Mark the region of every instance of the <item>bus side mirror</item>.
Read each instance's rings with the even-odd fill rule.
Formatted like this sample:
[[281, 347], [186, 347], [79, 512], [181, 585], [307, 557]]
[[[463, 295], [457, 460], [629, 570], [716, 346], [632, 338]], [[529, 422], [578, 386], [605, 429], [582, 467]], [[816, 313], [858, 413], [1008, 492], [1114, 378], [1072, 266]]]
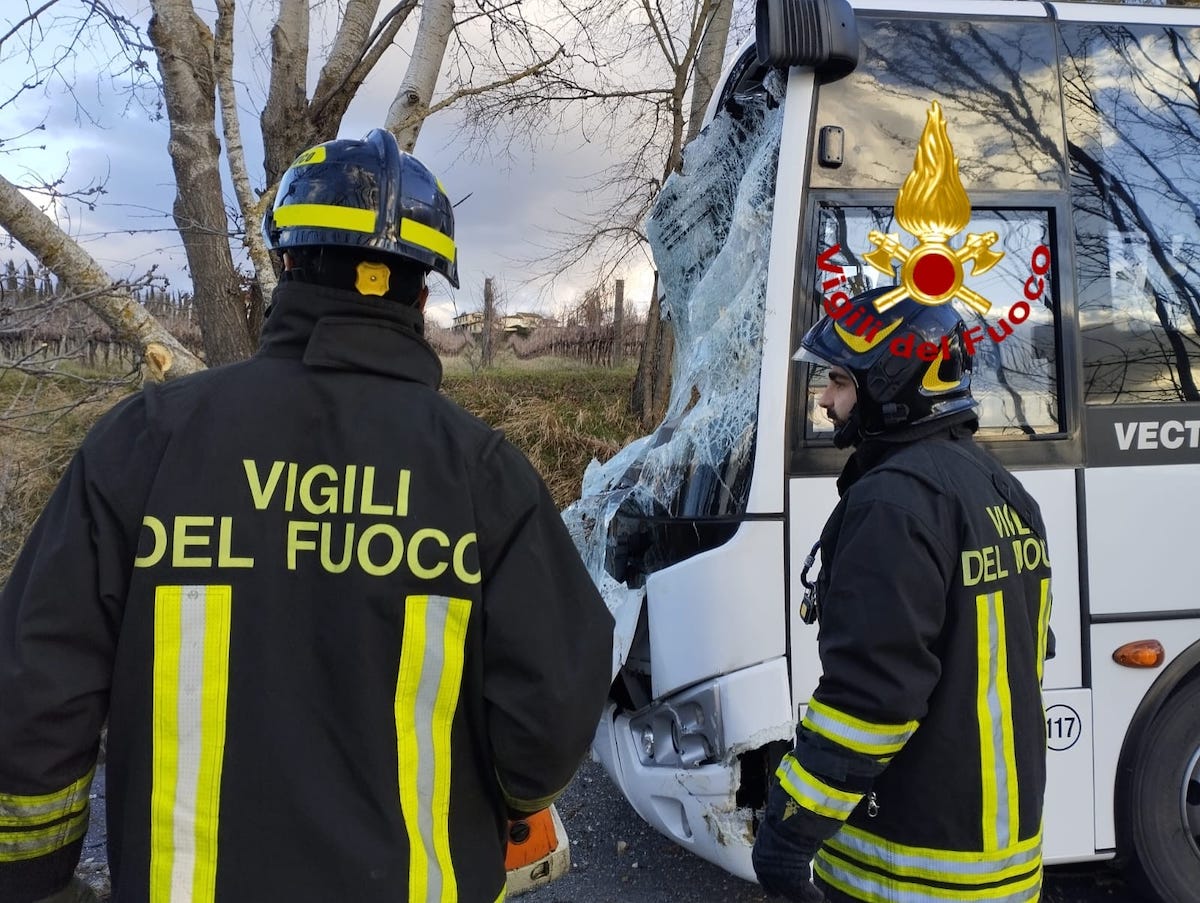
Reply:
[[859, 58], [859, 42], [854, 11], [847, 0], [756, 0], [756, 51], [760, 63], [779, 67], [800, 66], [811, 68], [820, 75], [843, 76], [855, 68]]

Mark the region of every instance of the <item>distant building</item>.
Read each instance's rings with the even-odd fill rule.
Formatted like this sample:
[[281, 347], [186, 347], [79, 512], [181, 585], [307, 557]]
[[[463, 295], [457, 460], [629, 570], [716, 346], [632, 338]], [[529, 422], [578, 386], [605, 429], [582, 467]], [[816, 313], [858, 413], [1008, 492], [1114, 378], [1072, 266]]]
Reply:
[[[503, 333], [528, 336], [541, 326], [553, 325], [553, 320], [536, 313], [528, 312], [520, 312], [502, 316], [498, 320], [498, 327]], [[484, 326], [484, 315], [482, 311], [474, 311], [459, 315], [453, 319], [452, 330], [476, 334], [482, 333]]]

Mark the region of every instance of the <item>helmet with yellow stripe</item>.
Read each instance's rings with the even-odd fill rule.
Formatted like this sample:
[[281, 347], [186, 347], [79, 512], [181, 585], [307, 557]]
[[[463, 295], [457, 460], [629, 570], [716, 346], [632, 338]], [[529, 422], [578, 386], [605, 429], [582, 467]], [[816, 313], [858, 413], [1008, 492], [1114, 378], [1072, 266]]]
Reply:
[[[264, 215], [263, 234], [268, 248], [282, 252], [297, 249], [339, 248], [363, 253], [364, 259], [388, 262], [396, 259], [440, 272], [454, 287], [459, 286], [452, 206], [439, 180], [415, 157], [400, 150], [394, 135], [383, 129], [373, 129], [361, 140], [335, 140], [312, 147], [299, 155], [281, 179], [273, 207]], [[366, 290], [371, 295], [385, 292]]]
[[880, 314], [873, 305], [877, 298], [894, 290], [891, 286], [873, 289], [852, 298], [836, 294], [825, 302], [826, 313], [805, 335], [793, 359], [846, 370], [854, 380], [858, 398], [855, 411], [846, 429], [852, 435], [834, 436], [838, 446], [856, 444], [859, 439], [921, 423], [935, 421], [976, 406], [971, 389], [972, 360], [964, 344], [965, 323], [951, 304], [930, 306], [906, 297]]

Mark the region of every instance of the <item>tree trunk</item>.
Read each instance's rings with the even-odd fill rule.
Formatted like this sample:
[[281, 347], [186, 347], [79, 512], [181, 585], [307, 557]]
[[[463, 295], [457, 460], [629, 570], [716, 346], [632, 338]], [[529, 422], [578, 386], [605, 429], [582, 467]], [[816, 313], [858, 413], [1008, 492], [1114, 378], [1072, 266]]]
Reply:
[[624, 363], [624, 350], [623, 346], [624, 334], [624, 280], [618, 278], [615, 282], [615, 289], [613, 313], [613, 343], [612, 366], [619, 367]]
[[307, 68], [309, 49], [310, 18], [308, 0], [280, 0], [278, 17], [271, 30], [271, 74], [267, 99], [260, 118], [264, 147], [264, 168], [268, 185], [275, 185], [299, 152], [314, 143], [307, 96]]
[[263, 241], [260, 225], [265, 204], [254, 195], [245, 161], [245, 153], [240, 130], [233, 73], [234, 0], [217, 0], [218, 15], [215, 39], [214, 60], [228, 163], [244, 225], [243, 241], [255, 271], [258, 290], [251, 293], [252, 300], [248, 323], [251, 337], [256, 340], [260, 331], [263, 311], [262, 298], [271, 296], [277, 283], [275, 265]]
[[454, 27], [454, 0], [427, 0], [422, 11], [410, 63], [389, 109], [384, 127], [395, 134], [402, 149], [411, 152], [416, 142], [434, 92], [450, 34]]
[[715, 4], [703, 35], [695, 63], [686, 142], [690, 142], [701, 129], [704, 115], [711, 100], [713, 92], [722, 72], [731, 24], [733, 0], [714, 0]]
[[0, 176], [0, 219], [6, 231], [58, 277], [60, 284], [89, 306], [124, 341], [137, 345], [142, 349], [150, 377], [157, 380], [174, 378], [204, 369], [204, 364], [179, 343], [126, 289], [118, 285], [90, 255], [24, 196], [17, 187]]
[[481, 340], [481, 367], [486, 370], [492, 367], [494, 356], [494, 331], [496, 318], [495, 313], [496, 308], [493, 281], [492, 277], [486, 277], [484, 285], [482, 333]]
[[153, 0], [149, 36], [156, 51], [170, 125], [169, 149], [176, 181], [176, 197], [173, 212], [186, 252], [208, 365], [218, 365], [245, 359], [255, 350], [248, 331], [246, 307], [233, 264], [220, 173], [220, 145], [215, 132], [216, 94], [212, 33], [194, 11], [190, 0]]
[[670, 321], [661, 320], [661, 308], [658, 296], [658, 275], [656, 271], [644, 339], [631, 397], [631, 409], [643, 429], [649, 431], [661, 422], [666, 412], [669, 399], [671, 370], [673, 361], [673, 332]]

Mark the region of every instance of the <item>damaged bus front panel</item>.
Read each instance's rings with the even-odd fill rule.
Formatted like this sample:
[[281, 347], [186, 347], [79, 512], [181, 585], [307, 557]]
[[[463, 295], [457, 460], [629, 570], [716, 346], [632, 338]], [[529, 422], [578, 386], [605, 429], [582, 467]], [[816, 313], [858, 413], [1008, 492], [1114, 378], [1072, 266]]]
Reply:
[[[1200, 604], [1183, 564], [1190, 560], [1187, 508], [1200, 502], [1200, 450], [1188, 424], [1200, 424], [1200, 220], [1194, 203], [1200, 184], [1200, 11], [976, 0], [951, 5], [931, 0], [761, 0], [756, 38], [727, 69], [702, 132], [687, 148], [682, 172], [667, 181], [646, 226], [676, 344], [671, 402], [661, 427], [585, 474], [581, 498], [563, 515], [616, 620], [612, 694], [592, 749], [639, 815], [667, 836], [730, 872], [752, 880], [750, 849], [770, 777], [820, 676], [815, 629], [799, 618], [801, 566], [837, 498], [835, 478], [844, 460], [817, 405], [819, 376], [790, 360], [802, 331], [847, 294], [888, 285], [955, 304], [969, 327], [982, 442], [1015, 471], [1043, 508], [1054, 567], [1055, 656], [1044, 672], [1049, 746], [1045, 861], [1064, 862], [1111, 856], [1151, 817], [1179, 827], [1186, 875], [1200, 880], [1200, 760], [1200, 742], [1181, 750], [1169, 812], [1138, 813], [1134, 764], [1145, 759], [1157, 707], [1200, 671]], [[1134, 673], [1112, 662], [1113, 641], [1161, 636], [1170, 668]], [[936, 205], [903, 186], [962, 196], [963, 215], [937, 240], [921, 231]], [[1131, 590], [1121, 562], [1154, 561], [1149, 592]], [[1137, 530], [1126, 513], [1133, 505], [1162, 528]], [[1023, 564], [1045, 551], [1009, 538]], [[1150, 880], [1170, 900], [1172, 878]], [[1146, 863], [1155, 852], [1131, 848]], [[782, 22], [804, 22], [793, 35]]]

